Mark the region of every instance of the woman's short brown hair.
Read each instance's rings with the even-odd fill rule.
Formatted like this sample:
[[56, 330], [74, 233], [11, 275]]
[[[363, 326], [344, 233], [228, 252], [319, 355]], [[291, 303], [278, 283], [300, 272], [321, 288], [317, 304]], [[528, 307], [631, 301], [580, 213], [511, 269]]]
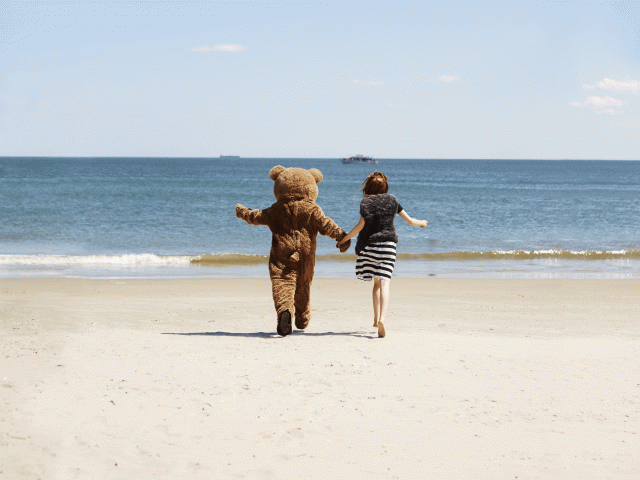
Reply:
[[362, 188], [363, 194], [368, 195], [372, 195], [383, 194], [388, 192], [388, 183], [386, 175], [378, 171], [374, 171], [368, 175], [362, 186], [364, 187]]

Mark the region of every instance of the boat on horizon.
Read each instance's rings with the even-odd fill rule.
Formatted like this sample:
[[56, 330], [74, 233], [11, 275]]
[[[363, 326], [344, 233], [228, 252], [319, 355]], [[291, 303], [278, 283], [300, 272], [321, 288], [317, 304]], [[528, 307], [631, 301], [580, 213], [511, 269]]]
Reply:
[[363, 163], [378, 164], [377, 160], [376, 160], [371, 157], [360, 155], [350, 157], [346, 158], [342, 158], [341, 161], [344, 164], [356, 164]]

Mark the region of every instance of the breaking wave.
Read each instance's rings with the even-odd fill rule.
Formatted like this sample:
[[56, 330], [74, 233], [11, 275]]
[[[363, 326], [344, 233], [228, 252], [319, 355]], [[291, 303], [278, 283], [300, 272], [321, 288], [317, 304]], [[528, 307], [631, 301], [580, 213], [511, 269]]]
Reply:
[[161, 256], [147, 253], [147, 254], [103, 255], [89, 255], [85, 256], [63, 255], [0, 255], [0, 265], [47, 266], [112, 266], [133, 267], [142, 266], [146, 267], [151, 266], [188, 266], [190, 263], [190, 257], [186, 256]]
[[490, 260], [529, 260], [546, 259], [569, 260], [636, 260], [640, 259], [640, 250], [613, 250], [609, 251], [589, 250], [580, 251], [566, 250], [496, 250], [498, 251], [458, 252], [435, 253], [421, 254], [404, 254], [398, 255], [398, 258], [402, 258], [406, 260], [425, 260], [429, 261], [448, 260], [467, 261]]
[[[115, 267], [131, 268], [140, 267], [218, 267], [259, 265], [268, 263], [268, 255], [230, 254], [180, 255], [158, 255], [145, 253], [143, 254], [108, 255], [89, 255], [85, 256], [65, 255], [0, 255], [0, 265], [11, 266], [43, 266], [54, 267], [58, 266]], [[640, 250], [617, 250], [605, 251], [591, 250], [581, 251], [559, 250], [498, 250], [494, 251], [429, 253], [409, 254], [399, 254], [398, 259], [404, 261], [462, 261], [503, 260], [534, 260], [545, 259], [592, 261], [603, 260], [640, 260]], [[316, 261], [345, 262], [353, 262], [356, 257], [352, 254], [317, 255]]]

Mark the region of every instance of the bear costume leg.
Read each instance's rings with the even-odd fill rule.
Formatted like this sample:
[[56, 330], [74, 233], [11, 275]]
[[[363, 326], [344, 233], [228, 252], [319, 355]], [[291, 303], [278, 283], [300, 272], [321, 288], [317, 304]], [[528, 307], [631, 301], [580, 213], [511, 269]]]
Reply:
[[295, 308], [295, 324], [298, 329], [305, 329], [308, 325], [311, 317], [310, 310], [310, 301], [311, 279], [307, 276], [303, 270], [298, 274], [296, 290], [294, 298]]
[[291, 333], [291, 320], [292, 314], [295, 310], [294, 296], [295, 294], [297, 274], [296, 270], [283, 266], [270, 263], [269, 267], [272, 286], [272, 294], [277, 315], [278, 326], [277, 328], [278, 334], [285, 336]]

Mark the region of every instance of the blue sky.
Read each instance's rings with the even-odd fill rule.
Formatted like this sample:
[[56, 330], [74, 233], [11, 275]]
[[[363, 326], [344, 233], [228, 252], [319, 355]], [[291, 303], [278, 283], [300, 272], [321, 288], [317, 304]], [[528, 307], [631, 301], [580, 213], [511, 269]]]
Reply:
[[338, 157], [361, 154], [385, 158], [640, 159], [640, 4], [634, 0], [584, 2], [562, 1], [500, 2], [397, 2], [295, 3], [176, 1], [93, 2], [89, 1], [2, 1], [5, 27], [0, 34], [0, 156], [178, 156], [215, 157], [225, 153], [251, 157]]

